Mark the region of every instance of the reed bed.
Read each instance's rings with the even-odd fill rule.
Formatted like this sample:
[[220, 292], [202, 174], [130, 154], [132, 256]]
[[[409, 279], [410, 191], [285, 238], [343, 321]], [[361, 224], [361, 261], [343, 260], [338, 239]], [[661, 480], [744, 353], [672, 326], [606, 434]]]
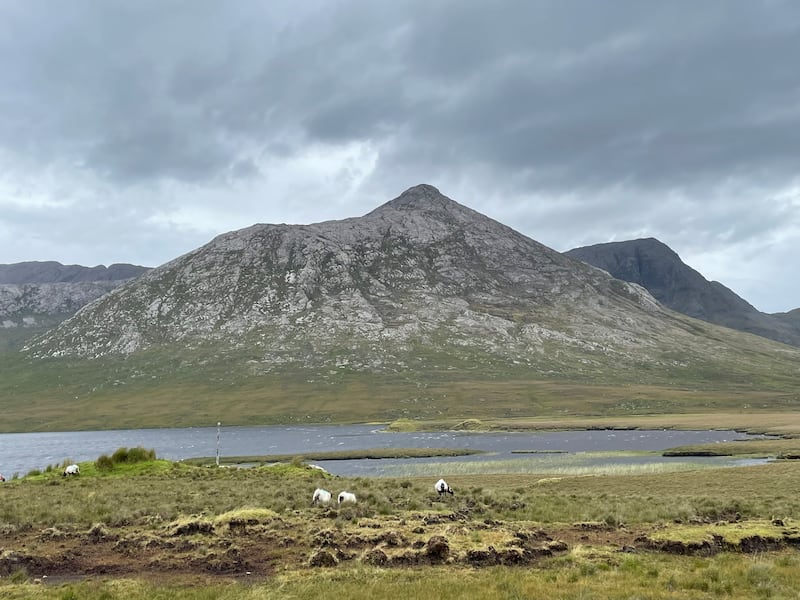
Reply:
[[523, 458], [514, 458], [503, 460], [475, 460], [451, 462], [411, 462], [394, 465], [387, 465], [383, 470], [383, 477], [431, 477], [444, 473], [452, 475], [501, 474], [527, 474], [572, 476], [595, 475], [627, 475], [684, 472], [740, 465], [740, 461], [723, 458], [696, 459], [691, 461], [673, 459], [665, 462], [659, 453], [649, 452], [587, 452], [583, 453], [546, 453], [530, 455]]

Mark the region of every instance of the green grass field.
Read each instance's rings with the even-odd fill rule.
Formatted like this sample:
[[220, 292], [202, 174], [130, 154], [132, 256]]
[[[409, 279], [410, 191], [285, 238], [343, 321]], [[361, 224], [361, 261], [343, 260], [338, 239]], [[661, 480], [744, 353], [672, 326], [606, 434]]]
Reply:
[[[702, 353], [696, 347], [690, 357], [666, 347], [644, 364], [629, 357], [623, 362], [598, 352], [545, 348], [533, 364], [519, 364], [475, 349], [461, 348], [448, 352], [410, 347], [401, 366], [376, 371], [306, 366], [296, 359], [280, 365], [265, 362], [258, 345], [247, 340], [235, 348], [201, 343], [160, 348], [131, 355], [82, 360], [62, 358], [34, 359], [20, 352], [0, 352], [0, 407], [3, 411], [3, 432], [123, 428], [205, 426], [221, 421], [231, 425], [315, 423], [387, 422], [403, 419], [457, 423], [472, 419], [503, 421], [576, 418], [620, 421], [644, 416], [791, 413], [800, 408], [800, 380], [797, 376], [797, 350], [744, 334], [692, 322], [705, 333]], [[372, 351], [347, 347], [346, 355]]]
[[[705, 415], [696, 424], [714, 428], [717, 414], [746, 428], [752, 415], [785, 413], [790, 420], [800, 404], [800, 381], [778, 379], [762, 387], [734, 382], [669, 385], [661, 383], [605, 384], [541, 378], [519, 369], [502, 377], [478, 377], [467, 371], [381, 374], [342, 372], [331, 374], [293, 372], [247, 376], [238, 372], [242, 365], [221, 363], [200, 371], [194, 366], [175, 375], [180, 358], [163, 356], [163, 364], [156, 365], [158, 357], [152, 357], [147, 367], [119, 360], [70, 362], [52, 360], [32, 361], [8, 353], [0, 354], [0, 404], [4, 417], [1, 425], [3, 432], [206, 426], [221, 421], [229, 425], [252, 425], [322, 423], [387, 422], [403, 419], [450, 426], [472, 418], [520, 428], [525, 420], [533, 427], [544, 427], [543, 422], [564, 423], [572, 419], [615, 425], [661, 417], [668, 422], [671, 415]], [[768, 425], [779, 428], [782, 419]]]
[[671, 599], [704, 600], [710, 598], [723, 598], [733, 600], [773, 599], [778, 600], [796, 598], [800, 562], [795, 551], [769, 556], [726, 555], [704, 558], [674, 556], [607, 558], [605, 562], [574, 558], [549, 561], [535, 569], [495, 567], [480, 570], [440, 568], [411, 569], [388, 571], [377, 568], [363, 568], [276, 576], [270, 583], [237, 579], [224, 583], [198, 585], [173, 583], [164, 585], [141, 579], [97, 580], [59, 586], [20, 584], [3, 585], [0, 589], [7, 600], [265, 600], [310, 599], [341, 597], [358, 600], [394, 597], [445, 600], [479, 598], [487, 600], [529, 599], [580, 600], [593, 599], [622, 600], [639, 599], [646, 600]]

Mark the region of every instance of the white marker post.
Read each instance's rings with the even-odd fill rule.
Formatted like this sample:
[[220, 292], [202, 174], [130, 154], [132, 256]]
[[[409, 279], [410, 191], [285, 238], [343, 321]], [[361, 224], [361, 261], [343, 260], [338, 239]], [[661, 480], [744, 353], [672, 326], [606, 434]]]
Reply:
[[221, 424], [219, 421], [217, 424], [216, 448], [216, 466], [219, 467], [220, 461], [219, 451], [220, 447], [220, 428]]

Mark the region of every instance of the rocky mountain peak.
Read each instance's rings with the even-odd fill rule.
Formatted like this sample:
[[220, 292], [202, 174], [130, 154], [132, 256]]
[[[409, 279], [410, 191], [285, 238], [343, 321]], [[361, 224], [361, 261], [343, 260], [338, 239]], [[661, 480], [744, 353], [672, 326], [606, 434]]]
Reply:
[[[683, 263], [678, 254], [661, 241], [651, 237], [640, 239], [599, 244], [569, 250], [566, 254], [605, 270], [618, 279], [636, 283], [647, 288], [662, 302], [670, 306], [673, 299], [666, 289], [677, 277], [683, 282], [682, 287], [696, 287], [708, 282], [698, 273]], [[699, 313], [690, 316], [700, 317]]]
[[408, 189], [396, 198], [385, 203], [366, 216], [386, 215], [390, 213], [405, 212], [420, 212], [442, 216], [446, 215], [453, 216], [487, 218], [444, 195], [434, 186], [427, 184], [419, 184]]
[[422, 209], [439, 207], [444, 208], [457, 203], [443, 195], [436, 187], [428, 184], [419, 184], [408, 189], [395, 199], [391, 200], [383, 205], [385, 207], [390, 207], [401, 210], [406, 209]]
[[411, 187], [406, 190], [396, 199], [390, 202], [397, 204], [401, 204], [415, 201], [423, 201], [428, 200], [439, 201], [445, 199], [454, 202], [445, 196], [433, 185], [423, 183]]
[[770, 315], [761, 312], [719, 282], [709, 281], [698, 272], [683, 262], [677, 253], [655, 237], [581, 247], [568, 251], [567, 255], [602, 269], [619, 279], [640, 285], [646, 289], [665, 306], [683, 314], [713, 323], [759, 335], [793, 345], [800, 345], [800, 329], [796, 320], [790, 316]]
[[608, 271], [614, 277], [641, 285], [650, 291], [660, 302], [676, 311], [705, 320], [713, 320], [715, 314], [722, 312], [758, 312], [751, 305], [727, 288], [716, 282], [709, 282], [698, 272], [683, 262], [677, 253], [662, 242], [654, 238], [599, 244], [570, 250], [566, 254]]

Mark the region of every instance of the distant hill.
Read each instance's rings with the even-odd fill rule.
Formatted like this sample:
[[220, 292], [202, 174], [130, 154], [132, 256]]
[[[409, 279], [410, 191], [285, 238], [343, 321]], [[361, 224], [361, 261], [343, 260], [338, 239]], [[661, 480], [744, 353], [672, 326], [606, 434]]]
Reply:
[[712, 323], [751, 333], [796, 346], [800, 346], [800, 309], [791, 312], [772, 315], [759, 311], [728, 288], [716, 281], [708, 281], [698, 272], [684, 263], [676, 253], [654, 237], [627, 241], [600, 244], [568, 250], [565, 254], [606, 271], [616, 278], [641, 285], [665, 306], [680, 313]]
[[52, 261], [37, 262], [36, 261], [9, 264], [0, 264], [0, 284], [28, 284], [92, 282], [105, 281], [119, 281], [134, 278], [149, 270], [149, 268], [130, 264], [113, 264], [108, 267], [102, 265], [91, 267], [75, 265], [64, 265], [58, 262]]
[[0, 265], [0, 351], [17, 348], [30, 337], [43, 332], [71, 316], [81, 308], [109, 291], [149, 270], [149, 268], [127, 264], [114, 264], [109, 267], [102, 266], [86, 267], [75, 265], [63, 265], [57, 262], [28, 262]]
[[788, 323], [796, 324], [800, 327], [800, 308], [784, 313], [773, 313], [772, 316]]

